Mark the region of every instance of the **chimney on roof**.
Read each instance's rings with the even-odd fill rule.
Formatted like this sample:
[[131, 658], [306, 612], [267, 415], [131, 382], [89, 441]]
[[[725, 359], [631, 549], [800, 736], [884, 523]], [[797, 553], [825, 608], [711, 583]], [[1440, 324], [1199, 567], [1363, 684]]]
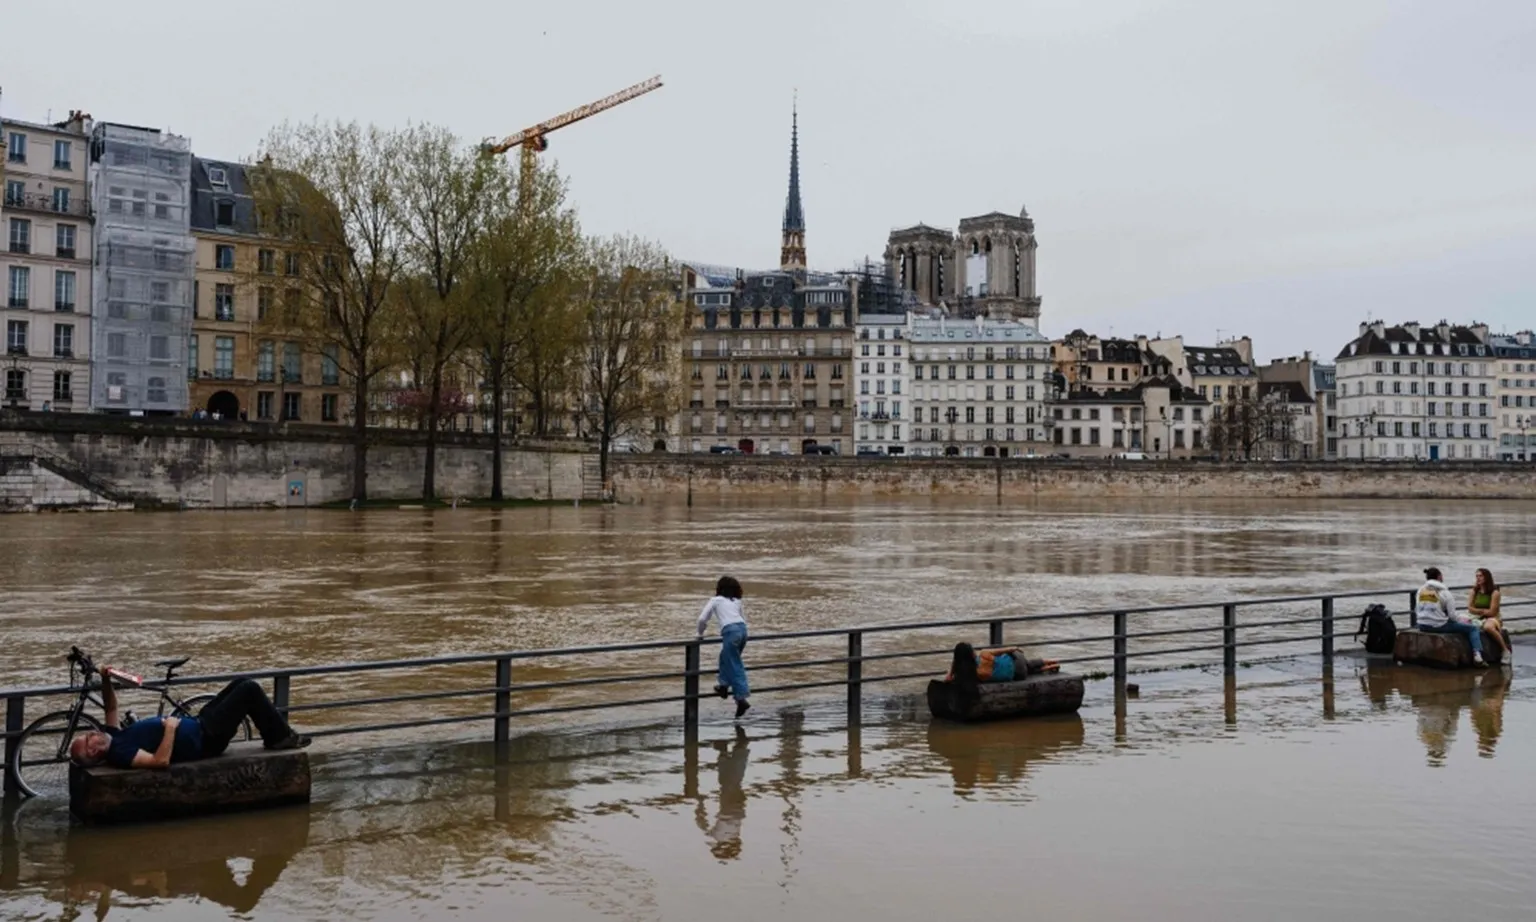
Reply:
[[1375, 321], [1371, 323], [1371, 329], [1374, 334], [1379, 337], [1385, 337], [1385, 325], [1384, 321]]
[[1449, 342], [1451, 327], [1444, 319], [1437, 324], [1436, 329], [1437, 334], [1442, 341]]
[[1358, 336], [1362, 337], [1365, 336], [1370, 328], [1370, 324], [1367, 322], [1361, 322], [1359, 325]]
[[1513, 338], [1517, 344], [1524, 346], [1528, 346], [1532, 344], [1533, 333], [1529, 330], [1516, 332]]
[[1470, 330], [1479, 342], [1486, 344], [1488, 340], [1489, 329], [1486, 323], [1474, 323], [1470, 328]]
[[1410, 322], [1403, 324], [1403, 328], [1413, 339], [1418, 340], [1420, 333], [1420, 325], [1416, 322]]

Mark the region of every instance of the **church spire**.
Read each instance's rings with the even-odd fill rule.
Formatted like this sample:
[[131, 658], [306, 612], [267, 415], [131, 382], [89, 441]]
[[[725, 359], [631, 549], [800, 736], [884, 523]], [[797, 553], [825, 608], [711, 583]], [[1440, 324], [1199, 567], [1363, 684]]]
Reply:
[[803, 270], [806, 266], [805, 240], [805, 223], [801, 199], [798, 146], [798, 115], [796, 102], [792, 108], [792, 129], [788, 194], [782, 227], [781, 268], [786, 270], [797, 269]]

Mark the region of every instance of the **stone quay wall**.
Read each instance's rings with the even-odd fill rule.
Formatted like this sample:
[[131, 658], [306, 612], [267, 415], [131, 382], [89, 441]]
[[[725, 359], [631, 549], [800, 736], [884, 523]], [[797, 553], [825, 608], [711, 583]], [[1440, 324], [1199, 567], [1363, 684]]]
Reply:
[[[7, 475], [0, 484], [0, 508], [119, 508], [125, 505], [212, 508], [304, 506], [347, 500], [353, 493], [353, 448], [350, 431], [328, 428], [185, 420], [5, 413], [0, 414], [0, 460]], [[503, 451], [503, 490], [508, 499], [575, 500], [595, 491], [595, 456], [548, 446], [518, 445]], [[372, 430], [367, 454], [368, 498], [407, 501], [420, 498], [425, 459], [422, 433], [404, 430]], [[444, 433], [437, 450], [437, 493], [440, 499], [489, 497], [491, 490], [491, 441], [480, 434]]]
[[818, 457], [620, 455], [610, 462], [610, 477], [620, 502], [672, 496], [786, 495], [891, 496], [960, 495], [1011, 498], [1097, 499], [1115, 497], [1243, 499], [1247, 498], [1536, 499], [1536, 465], [1492, 462], [1446, 462], [1434, 463], [1312, 462], [1240, 463], [1016, 459], [869, 459]]

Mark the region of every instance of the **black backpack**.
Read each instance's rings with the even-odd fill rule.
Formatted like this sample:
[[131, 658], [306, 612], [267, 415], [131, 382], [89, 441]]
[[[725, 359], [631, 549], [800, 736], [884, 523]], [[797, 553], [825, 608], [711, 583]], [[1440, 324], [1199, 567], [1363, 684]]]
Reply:
[[1397, 630], [1393, 618], [1384, 605], [1374, 604], [1365, 609], [1355, 636], [1357, 640], [1362, 632], [1366, 634], [1365, 648], [1368, 653], [1377, 654], [1391, 654], [1394, 649]]

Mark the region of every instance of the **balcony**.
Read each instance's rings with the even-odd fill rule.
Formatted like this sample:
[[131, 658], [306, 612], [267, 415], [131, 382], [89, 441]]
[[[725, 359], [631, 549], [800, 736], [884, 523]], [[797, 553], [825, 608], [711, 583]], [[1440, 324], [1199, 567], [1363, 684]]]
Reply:
[[18, 297], [13, 295], [8, 300], [8, 308], [27, 310], [29, 306], [29, 299], [25, 297]]
[[70, 201], [61, 208], [56, 206], [56, 202], [50, 194], [25, 193], [20, 195], [5, 195], [5, 208], [41, 213], [66, 215], [84, 218], [90, 216], [90, 209], [88, 199], [71, 197]]
[[232, 368], [218, 368], [213, 371], [213, 378], [217, 380], [233, 380], [235, 376]]
[[303, 375], [298, 371], [294, 371], [285, 369], [282, 373], [282, 381], [286, 384], [296, 384], [303, 385]]
[[266, 370], [262, 371], [258, 371], [256, 377], [257, 383], [273, 383], [275, 380], [275, 373], [271, 370]]
[[26, 356], [29, 354], [25, 345], [13, 344], [8, 345], [7, 350], [7, 355]]
[[340, 385], [340, 381], [339, 374], [332, 374], [326, 375], [322, 374], [322, 385], [324, 386], [335, 387]]
[[703, 408], [704, 404], [703, 400], [690, 400], [689, 405], [690, 409], [699, 409]]
[[13, 254], [20, 254], [25, 255], [31, 253], [30, 242], [12, 240], [9, 244], [9, 252]]
[[716, 409], [728, 409], [730, 405], [730, 401], [727, 399], [718, 399], [713, 402]]
[[58, 247], [56, 250], [56, 257], [63, 259], [76, 259], [76, 249], [73, 247]]
[[72, 300], [67, 302], [56, 302], [55, 307], [55, 312], [60, 312], [73, 313], [76, 308], [76, 304]]
[[829, 407], [835, 409], [844, 409], [846, 401], [841, 398], [834, 398], [829, 401]]
[[817, 406], [817, 401], [813, 398], [811, 399], [802, 399], [801, 404], [802, 408], [813, 409]]
[[58, 348], [56, 347], [54, 351], [54, 357], [62, 359], [73, 359], [74, 355], [72, 349], [68, 348]]

